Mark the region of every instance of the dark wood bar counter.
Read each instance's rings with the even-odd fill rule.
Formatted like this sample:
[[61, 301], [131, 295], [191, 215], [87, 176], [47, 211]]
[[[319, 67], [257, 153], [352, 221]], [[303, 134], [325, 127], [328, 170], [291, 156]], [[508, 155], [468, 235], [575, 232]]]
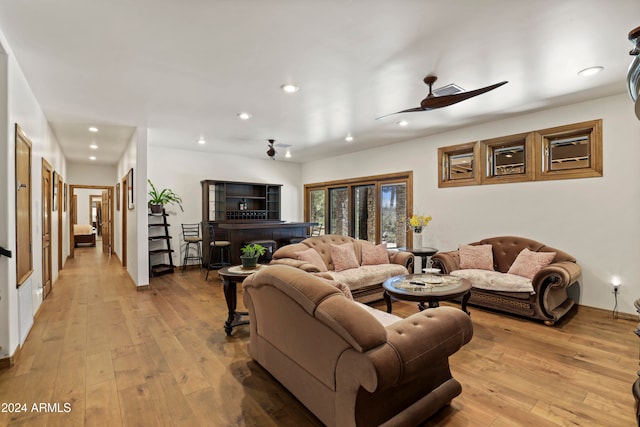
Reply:
[[[235, 265], [240, 263], [241, 248], [245, 242], [260, 240], [274, 240], [279, 248], [282, 244], [282, 240], [287, 238], [305, 236], [307, 235], [308, 228], [317, 224], [310, 222], [262, 221], [248, 222], [229, 221], [231, 222], [218, 222], [214, 223], [215, 235], [216, 240], [226, 240], [231, 242], [230, 252], [231, 256], [231, 263]], [[208, 259], [209, 241], [209, 236], [205, 235], [203, 245], [205, 264]], [[219, 260], [219, 253], [214, 253], [214, 260]], [[206, 230], [206, 224], [203, 224], [203, 229]]]

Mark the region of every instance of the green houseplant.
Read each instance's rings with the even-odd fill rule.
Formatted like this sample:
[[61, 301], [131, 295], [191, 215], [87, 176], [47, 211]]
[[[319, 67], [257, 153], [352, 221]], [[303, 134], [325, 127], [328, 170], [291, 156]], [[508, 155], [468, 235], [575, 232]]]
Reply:
[[159, 192], [149, 178], [148, 183], [152, 189], [148, 192], [149, 198], [148, 205], [151, 210], [151, 213], [162, 213], [162, 210], [165, 205], [173, 203], [177, 204], [184, 213], [183, 208], [181, 204], [182, 200], [180, 196], [179, 196], [170, 189], [162, 189]]
[[243, 269], [249, 269], [256, 268], [259, 256], [264, 255], [266, 251], [265, 247], [259, 244], [255, 243], [250, 243], [241, 248], [242, 254], [240, 257], [241, 259]]

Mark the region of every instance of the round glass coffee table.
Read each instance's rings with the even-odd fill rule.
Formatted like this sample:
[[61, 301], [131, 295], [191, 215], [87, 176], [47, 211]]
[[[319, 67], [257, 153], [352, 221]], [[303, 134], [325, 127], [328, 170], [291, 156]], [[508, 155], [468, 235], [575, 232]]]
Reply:
[[392, 299], [418, 302], [418, 306], [419, 310], [430, 308], [438, 307], [440, 301], [452, 300], [461, 297], [461, 308], [465, 313], [470, 314], [467, 309], [467, 303], [470, 297], [471, 284], [468, 280], [448, 275], [422, 274], [411, 274], [391, 277], [383, 283], [384, 293], [384, 297], [387, 307], [387, 312], [392, 313]]

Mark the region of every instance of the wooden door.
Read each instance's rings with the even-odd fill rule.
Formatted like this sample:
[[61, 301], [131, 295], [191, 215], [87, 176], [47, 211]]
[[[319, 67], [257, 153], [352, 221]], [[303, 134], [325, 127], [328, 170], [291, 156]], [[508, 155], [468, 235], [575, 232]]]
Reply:
[[42, 272], [43, 294], [43, 299], [47, 297], [52, 288], [52, 262], [51, 239], [52, 205], [52, 167], [43, 157], [42, 162], [42, 250]]
[[121, 253], [122, 259], [121, 259], [123, 268], [127, 266], [127, 214], [128, 210], [127, 206], [128, 197], [128, 193], [126, 190], [126, 176], [121, 179], [121, 187], [124, 191], [121, 192], [121, 202], [122, 224]]
[[111, 255], [112, 251], [110, 227], [111, 225], [111, 217], [110, 213], [111, 209], [110, 204], [110, 199], [109, 192], [106, 190], [102, 191], [101, 214], [101, 218], [102, 220], [101, 225], [102, 243], [103, 253]]
[[58, 233], [57, 249], [58, 253], [57, 260], [58, 271], [62, 270], [63, 264], [63, 212], [64, 208], [63, 187], [63, 179], [60, 175], [56, 174], [57, 178], [57, 182], [52, 183], [57, 186], [58, 202], [57, 201], [58, 213], [57, 217]]
[[20, 127], [16, 123], [15, 130], [16, 160], [16, 190], [15, 194], [16, 202], [16, 269], [17, 287], [21, 286], [31, 275], [33, 271], [32, 238], [31, 177], [31, 160], [32, 144]]

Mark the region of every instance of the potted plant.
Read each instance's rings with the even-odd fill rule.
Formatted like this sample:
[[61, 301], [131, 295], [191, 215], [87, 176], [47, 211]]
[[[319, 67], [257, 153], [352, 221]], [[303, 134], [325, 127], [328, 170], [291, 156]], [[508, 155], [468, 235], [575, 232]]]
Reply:
[[168, 204], [173, 203], [177, 204], [184, 213], [183, 208], [181, 204], [182, 200], [180, 196], [179, 196], [170, 189], [163, 189], [159, 192], [149, 178], [148, 183], [152, 189], [148, 192], [149, 198], [148, 205], [151, 210], [151, 214], [161, 214], [164, 206]]
[[256, 268], [259, 256], [264, 255], [266, 251], [265, 247], [259, 244], [255, 243], [250, 243], [241, 248], [242, 254], [240, 257], [241, 259], [243, 269], [252, 269]]

